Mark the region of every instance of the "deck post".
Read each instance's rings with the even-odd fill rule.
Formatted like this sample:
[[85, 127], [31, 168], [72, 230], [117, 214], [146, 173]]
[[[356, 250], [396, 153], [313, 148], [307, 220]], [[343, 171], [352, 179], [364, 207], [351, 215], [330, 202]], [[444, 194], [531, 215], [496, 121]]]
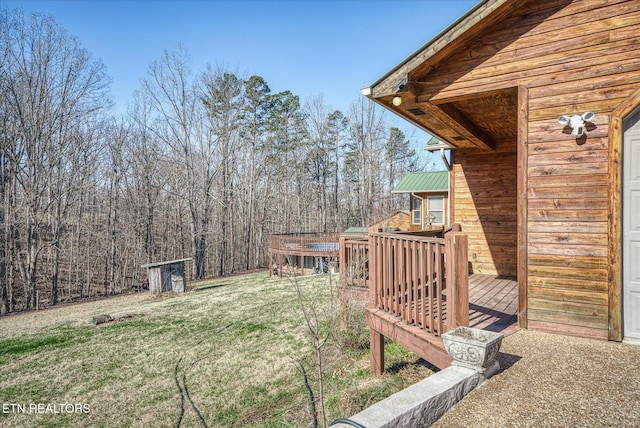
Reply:
[[384, 370], [384, 336], [380, 333], [372, 328], [370, 328], [370, 356], [371, 374], [374, 376], [381, 376]]
[[338, 263], [340, 275], [340, 286], [346, 286], [346, 277], [345, 279], [346, 271], [346, 267], [347, 263], [346, 254], [345, 237], [340, 235], [339, 240], [339, 250]]
[[445, 269], [446, 275], [447, 303], [448, 307], [447, 322], [447, 329], [451, 330], [459, 326], [469, 326], [469, 322], [468, 257], [468, 242], [467, 235], [461, 232], [450, 232], [445, 235], [445, 250], [446, 264]]
[[[378, 265], [380, 261], [377, 257], [375, 242], [376, 238], [369, 234], [368, 239], [369, 273], [369, 308], [377, 308], [378, 300], [378, 289], [381, 279], [379, 275], [380, 266]], [[384, 335], [378, 331], [371, 325], [369, 325], [370, 333], [370, 358], [371, 372], [372, 376], [381, 376], [384, 371]]]

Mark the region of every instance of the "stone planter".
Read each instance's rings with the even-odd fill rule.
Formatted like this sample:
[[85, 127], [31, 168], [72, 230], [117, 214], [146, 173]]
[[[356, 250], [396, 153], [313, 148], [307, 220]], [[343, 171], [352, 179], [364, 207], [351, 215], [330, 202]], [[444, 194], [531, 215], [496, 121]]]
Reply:
[[499, 370], [499, 363], [495, 359], [500, 348], [503, 337], [503, 334], [467, 327], [460, 327], [443, 334], [442, 337], [446, 350], [453, 359], [452, 365], [461, 366], [475, 370], [480, 373], [486, 378], [488, 378]]

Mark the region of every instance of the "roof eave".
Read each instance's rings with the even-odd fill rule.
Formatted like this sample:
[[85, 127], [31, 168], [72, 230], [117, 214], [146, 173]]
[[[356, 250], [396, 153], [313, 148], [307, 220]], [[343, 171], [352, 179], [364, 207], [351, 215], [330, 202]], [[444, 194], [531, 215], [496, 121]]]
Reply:
[[446, 192], [449, 190], [447, 189], [438, 189], [422, 190], [418, 189], [416, 190], [401, 190], [399, 191], [393, 190], [390, 192], [396, 194], [411, 193], [439, 193]]
[[[367, 88], [362, 89], [362, 94], [372, 99], [391, 94], [394, 92], [386, 89], [384, 93], [377, 93], [376, 88], [380, 87], [382, 83], [387, 83], [384, 88], [393, 88], [397, 91], [406, 83], [406, 76], [410, 70], [414, 69], [439, 52], [445, 47], [453, 43], [457, 40], [478, 22], [480, 22], [509, 0], [481, 0], [479, 3], [424, 45], [413, 53], [400, 63]], [[401, 71], [401, 76], [393, 76]], [[388, 80], [393, 78], [394, 82], [387, 82]], [[407, 72], [402, 71], [407, 67]], [[405, 82], [401, 82], [404, 78]]]

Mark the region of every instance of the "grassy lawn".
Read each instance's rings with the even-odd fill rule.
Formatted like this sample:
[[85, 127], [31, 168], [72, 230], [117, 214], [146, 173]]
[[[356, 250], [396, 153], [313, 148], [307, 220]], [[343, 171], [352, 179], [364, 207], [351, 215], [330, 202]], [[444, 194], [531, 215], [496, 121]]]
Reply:
[[[305, 324], [294, 284], [289, 279], [269, 278], [267, 273], [260, 272], [190, 285], [186, 294], [156, 297], [143, 293], [0, 318], [0, 427], [62, 427], [73, 426], [124, 427], [201, 426], [250, 427], [312, 427], [309, 399], [299, 368], [299, 362], [307, 369], [310, 383], [317, 397], [317, 380], [312, 341]], [[322, 349], [328, 420], [350, 416], [371, 404], [432, 374], [430, 369], [414, 355], [393, 344], [386, 345], [387, 374], [377, 379], [370, 378], [368, 349], [343, 346], [347, 342], [352, 343], [354, 332], [344, 332], [337, 328], [337, 305], [334, 288], [338, 276], [316, 275], [296, 279], [306, 308], [316, 305], [323, 337], [329, 337]], [[141, 315], [135, 318], [94, 326], [91, 317], [104, 313], [114, 315], [129, 313]], [[64, 404], [78, 404], [78, 410]], [[16, 405], [24, 405], [24, 414]]]

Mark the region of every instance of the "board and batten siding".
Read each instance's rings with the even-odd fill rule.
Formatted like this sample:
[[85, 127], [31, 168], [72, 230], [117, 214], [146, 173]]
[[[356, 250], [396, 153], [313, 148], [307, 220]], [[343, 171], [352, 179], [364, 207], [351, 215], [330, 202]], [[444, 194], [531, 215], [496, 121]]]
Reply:
[[[604, 339], [608, 337], [611, 290], [610, 251], [620, 246], [610, 234], [610, 216], [615, 217], [612, 208], [611, 179], [619, 172], [613, 171], [609, 157], [611, 113], [640, 88], [640, 2], [616, 0], [551, 0], [518, 2], [508, 17], [474, 37], [471, 42], [440, 63], [420, 85], [419, 102], [450, 102], [475, 94], [521, 86], [526, 88], [528, 95], [526, 153], [499, 152], [487, 153], [461, 151], [456, 154], [454, 172], [455, 218], [470, 235], [470, 254], [481, 251], [473, 245], [491, 247], [490, 241], [502, 242], [502, 228], [495, 225], [500, 220], [510, 225], [517, 210], [512, 200], [496, 207], [500, 212], [486, 217], [484, 223], [478, 207], [491, 206], [489, 198], [473, 197], [474, 187], [488, 196], [500, 193], [500, 185], [511, 180], [512, 189], [516, 189], [516, 171], [507, 171], [507, 165], [516, 165], [516, 156], [526, 156], [525, 195], [517, 195], [526, 206], [526, 244], [526, 314], [529, 328], [533, 328]], [[594, 125], [587, 127], [587, 138], [577, 139], [564, 131], [556, 119], [562, 114], [581, 114], [587, 111], [595, 112]], [[505, 239], [506, 248], [491, 261], [480, 258], [475, 262], [478, 270], [510, 266], [512, 254], [516, 254]], [[503, 156], [504, 169], [497, 160]]]

